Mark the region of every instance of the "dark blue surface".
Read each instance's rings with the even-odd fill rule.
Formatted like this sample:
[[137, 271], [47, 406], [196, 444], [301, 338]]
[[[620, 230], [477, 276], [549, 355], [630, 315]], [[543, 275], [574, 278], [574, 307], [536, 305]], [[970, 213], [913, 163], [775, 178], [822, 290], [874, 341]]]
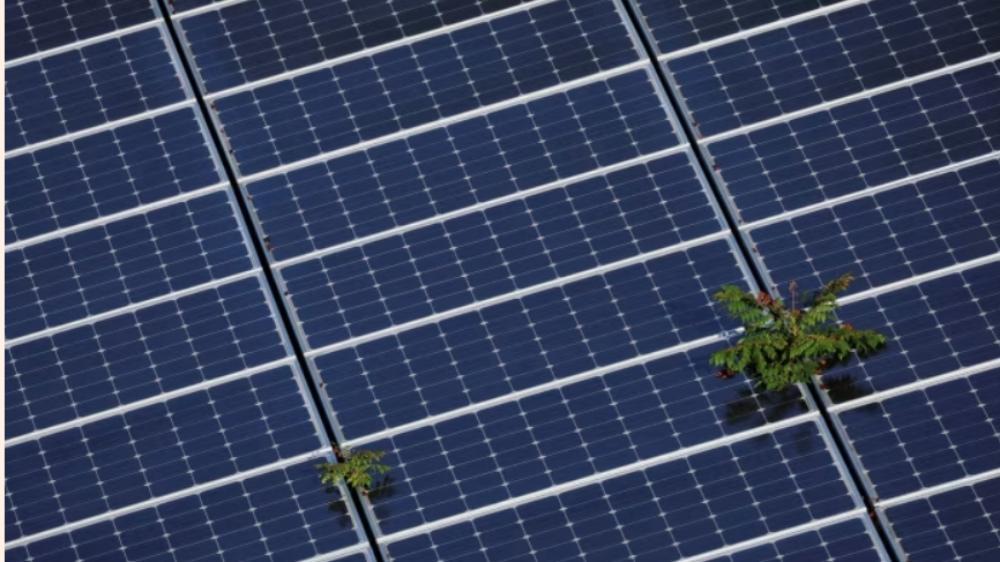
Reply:
[[660, 53], [666, 53], [707, 41], [713, 40], [822, 7], [836, 4], [842, 0], [627, 0], [635, 6]]
[[306, 334], [338, 329], [344, 338], [360, 335], [597, 267], [704, 235], [720, 232], [724, 228], [686, 154], [679, 154], [537, 195], [281, 269], [287, 295]]
[[388, 545], [389, 554], [395, 562], [457, 560], [482, 562], [514, 559], [538, 562], [579, 558], [590, 560], [634, 560], [644, 562], [663, 562], [691, 556], [852, 509], [854, 504], [814, 423], [807, 423], [576, 489]]
[[940, 562], [946, 560], [960, 560], [964, 562], [994, 562], [1000, 547], [1000, 479], [991, 479], [972, 486], [953, 490], [888, 509], [887, 514], [892, 530], [899, 539], [908, 562]]
[[158, 28], [151, 28], [70, 51], [6, 68], [5, 86], [6, 146], [8, 150], [99, 125], [184, 100], [186, 95], [170, 54]]
[[913, 277], [963, 262], [1000, 253], [1000, 162], [994, 160], [819, 210], [782, 222], [755, 229], [749, 233], [772, 280], [782, 286], [795, 279], [802, 290], [812, 291], [839, 275], [850, 272], [856, 279], [847, 293], [860, 291]]
[[791, 537], [718, 558], [713, 558], [710, 562], [780, 562], [784, 560], [796, 561], [857, 562], [880, 562], [884, 561], [875, 545], [875, 539], [861, 520], [855, 519], [795, 535]]
[[287, 355], [283, 339], [259, 279], [250, 278], [41, 338], [7, 348], [5, 368], [5, 436], [10, 438], [199, 383], [279, 359]]
[[647, 72], [640, 70], [444, 127], [252, 183], [246, 186], [249, 202], [261, 224], [263, 237], [270, 243], [273, 258], [283, 259], [494, 199], [677, 145], [678, 139]]
[[1000, 149], [1000, 105], [996, 101], [1000, 95], [1000, 63], [991, 62], [840, 106], [707, 145], [741, 219], [752, 221], [923, 172]]
[[632, 62], [638, 59], [632, 40], [613, 3], [602, 0], [560, 0], [556, 2], [359, 59], [216, 100], [212, 103], [241, 174], [250, 174], [390, 134]]
[[130, 209], [217, 183], [222, 180], [197, 117], [193, 109], [181, 109], [155, 118], [122, 126], [11, 158], [6, 159], [5, 180], [6, 241], [10, 243]]
[[745, 39], [668, 61], [666, 67], [678, 85], [692, 123], [702, 135], [708, 136], [860, 92], [991, 53], [1000, 51], [1000, 5], [994, 0], [958, 0], [947, 3], [922, 0], [876, 0]]
[[317, 459], [209, 490], [47, 538], [6, 552], [8, 561], [63, 562], [78, 559], [103, 562], [190, 562], [194, 560], [201, 562], [295, 562], [357, 544], [358, 535], [339, 495], [328, 495], [317, 489], [317, 478], [314, 466]]
[[831, 380], [849, 376], [861, 393], [883, 390], [939, 375], [996, 358], [1000, 352], [1000, 270], [1000, 261], [931, 280], [843, 306], [838, 314], [860, 329], [877, 329], [887, 337], [888, 344], [885, 350], [859, 364], [855, 363], [829, 371], [824, 379]]
[[394, 532], [664, 454], [803, 413], [808, 409], [795, 387], [784, 393], [756, 395], [746, 379], [716, 380], [707, 357], [718, 345], [675, 355], [518, 400], [374, 442], [367, 447], [390, 452], [385, 461], [391, 466], [391, 486], [372, 502], [382, 533]]
[[[213, 92], [374, 47], [524, 3], [525, 0], [366, 0], [250, 0], [182, 20], [180, 26], [190, 47], [193, 61], [208, 91]], [[172, 2], [174, 11], [183, 11], [199, 5], [207, 5], [212, 0], [176, 0]]]
[[224, 190], [190, 200], [23, 248], [6, 252], [6, 319], [7, 337], [21, 336], [176, 291], [249, 270], [254, 266], [236, 211]]
[[993, 369], [970, 377], [948, 382], [840, 413], [839, 417], [879, 498], [885, 499], [980, 473], [1000, 467], [1000, 369]]
[[5, 59], [10, 60], [124, 28], [154, 19], [156, 14], [149, 0], [66, 0], [59, 2], [48, 0], [9, 0], [5, 3]]
[[[317, 357], [316, 366], [343, 431], [349, 438], [391, 427], [582, 372], [695, 339], [716, 334], [732, 325], [720, 317], [709, 296], [725, 283], [746, 284], [728, 241], [718, 241], [557, 287]], [[314, 336], [328, 339], [329, 333]]]
[[6, 540], [11, 540], [107, 512], [319, 449], [322, 444], [297, 380], [297, 373], [289, 367], [283, 367], [79, 426], [32, 441], [6, 447], [5, 490], [9, 501], [6, 517]]

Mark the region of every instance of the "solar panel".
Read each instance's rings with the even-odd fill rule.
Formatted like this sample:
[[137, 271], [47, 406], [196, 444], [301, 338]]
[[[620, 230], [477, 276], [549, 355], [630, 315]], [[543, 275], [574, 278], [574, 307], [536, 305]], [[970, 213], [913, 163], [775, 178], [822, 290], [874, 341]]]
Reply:
[[6, 252], [7, 335], [17, 337], [198, 285], [250, 270], [254, 262], [228, 194], [223, 190], [55, 239]]
[[1000, 468], [1000, 429], [996, 421], [1000, 412], [1000, 369], [994, 369], [963, 378], [946, 382], [841, 412], [838, 416], [879, 498], [889, 498]]
[[1000, 51], [1000, 6], [991, 0], [964, 0], [948, 3], [875, 0], [771, 31], [666, 61], [692, 119], [701, 135], [708, 136], [874, 88], [988, 54]]
[[[214, 92], [348, 55], [524, 4], [527, 0], [458, 0], [444, 1], [380, 0], [350, 0], [336, 3], [305, 0], [252, 0], [179, 20], [180, 26], [206, 91]], [[174, 0], [173, 9], [178, 11], [209, 4], [208, 0]]]
[[217, 184], [222, 178], [197, 115], [193, 109], [185, 108], [145, 120], [120, 126], [6, 159], [6, 224], [5, 237], [8, 244], [46, 234]]
[[869, 289], [1000, 253], [1000, 193], [994, 188], [1000, 180], [1000, 161], [988, 161], [833, 205], [748, 231], [774, 283], [783, 285], [795, 279], [803, 290], [816, 290], [823, 282], [850, 271], [856, 280], [848, 293]]
[[17, 148], [69, 133], [90, 128], [184, 100], [187, 96], [159, 27], [153, 27], [69, 51], [12, 66], [7, 66], [5, 87], [6, 145], [8, 150]]
[[[6, 215], [7, 275], [5, 556], [15, 561], [554, 562], [559, 560], [752, 561], [992, 560], [998, 548], [993, 504], [999, 442], [995, 381], [1000, 364], [999, 275], [1000, 11], [988, 0], [485, 0], [120, 0], [100, 2], [21, 0], [8, 5]], [[840, 318], [889, 337], [884, 352], [839, 366], [815, 383], [767, 393], [744, 378], [715, 377], [708, 356], [741, 337], [712, 296], [726, 283], [780, 293], [794, 279], [804, 291], [846, 271], [858, 279], [841, 301]], [[325, 492], [316, 468], [340, 447], [385, 450], [389, 473], [368, 493]]]
[[[686, 156], [682, 154], [644, 164], [489, 209], [331, 254], [280, 270], [287, 295], [296, 310], [304, 333], [342, 328], [345, 336], [356, 336], [462, 306], [696, 238], [719, 233], [723, 227]], [[673, 208], [679, 212], [676, 219], [669, 213]], [[335, 313], [325, 311], [332, 305], [337, 307]]]
[[902, 552], [911, 562], [929, 562], [943, 560], [986, 561], [991, 559], [999, 548], [997, 517], [1000, 512], [1000, 479], [994, 478], [976, 484], [947, 491], [889, 508], [886, 513], [893, 532], [900, 542]]
[[[828, 448], [815, 424], [808, 422], [783, 430], [605, 480], [389, 544], [388, 553], [392, 560], [406, 562], [413, 560], [458, 560], [470, 555], [472, 560], [508, 560], [520, 556], [527, 560], [556, 560], [576, 557], [609, 560], [677, 560], [853, 508], [854, 501], [839, 478]], [[795, 482], [797, 489], [788, 492], [788, 481]], [[786, 493], [775, 494], [776, 486]]]
[[827, 381], [849, 376], [860, 393], [884, 390], [921, 380], [925, 380], [966, 367], [997, 358], [1000, 336], [997, 332], [1000, 308], [1000, 286], [996, 283], [1000, 270], [1000, 260], [984, 265], [926, 281], [843, 306], [840, 314], [858, 328], [876, 329], [886, 335], [888, 343], [884, 351], [862, 362], [858, 362], [827, 372]]
[[[718, 316], [707, 292], [724, 283], [744, 284], [744, 274], [728, 241], [721, 240], [504, 302], [315, 357], [316, 374], [327, 387], [341, 391], [328, 393], [341, 430], [348, 439], [405, 423], [663, 349], [713, 335], [731, 326], [731, 322]], [[319, 344], [330, 335], [307, 336], [309, 342]]]
[[236, 482], [209, 489], [45, 538], [25, 546], [10, 548], [6, 551], [9, 561], [53, 562], [76, 559], [122, 562], [153, 557], [174, 562], [186, 562], [200, 558], [233, 562], [257, 559], [270, 560], [302, 560], [356, 544], [359, 540], [359, 531], [351, 520], [349, 504], [339, 497], [315, 493], [316, 473], [312, 462], [300, 462]]
[[156, 19], [158, 15], [155, 4], [145, 0], [66, 0], [57, 4], [44, 0], [12, 0], [5, 3], [5, 60], [11, 60], [126, 28]]
[[314, 451], [323, 446], [294, 372], [288, 367], [282, 367], [95, 421], [6, 448], [7, 539], [46, 530], [245, 471]]
[[290, 353], [260, 279], [248, 278], [147, 307], [8, 347], [5, 353], [6, 415], [5, 436], [9, 439], [166, 393], [196, 385], [284, 358]]
[[678, 140], [647, 71], [639, 70], [620, 76], [418, 134], [246, 184], [246, 192], [272, 256], [279, 260], [446, 213], [534, 188], [678, 145]]
[[754, 131], [711, 143], [707, 146], [739, 215], [745, 221], [753, 221], [996, 151], [1000, 148], [1000, 122], [995, 101], [1000, 88], [1000, 69], [997, 62], [988, 62], [948, 75], [942, 76]]
[[391, 533], [583, 478], [805, 413], [809, 408], [796, 388], [782, 393], [756, 393], [744, 380], [722, 384], [706, 384], [712, 378], [707, 357], [718, 345], [673, 355], [508, 402], [366, 444], [374, 449], [390, 451], [392, 494], [375, 502], [372, 509], [382, 533]]

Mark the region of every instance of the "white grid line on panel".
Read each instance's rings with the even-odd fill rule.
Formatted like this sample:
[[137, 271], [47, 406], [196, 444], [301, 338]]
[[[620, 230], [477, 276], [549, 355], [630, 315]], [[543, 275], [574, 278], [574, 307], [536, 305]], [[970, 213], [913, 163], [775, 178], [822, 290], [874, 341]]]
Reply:
[[1000, 254], [993, 254], [926, 273], [863, 291], [838, 299], [839, 305], [844, 305], [874, 297], [902, 288], [919, 284], [934, 279], [990, 263], [1000, 261]]
[[[561, 93], [586, 84], [603, 81], [644, 67], [648, 73], [652, 71], [649, 63], [643, 60], [635, 62], [541, 90], [471, 110], [442, 119], [410, 128], [300, 160], [244, 176], [239, 177], [240, 183], [244, 184], [277, 175], [342, 156], [446, 126], [513, 106], [522, 105], [553, 94]], [[651, 82], [656, 78], [651, 76]]]
[[1000, 467], [989, 471], [955, 480], [888, 499], [878, 501], [876, 506], [882, 509], [886, 509], [920, 499], [936, 495], [959, 488], [971, 486], [981, 482], [1000, 477]]
[[[453, 24], [358, 51], [277, 74], [205, 95], [205, 100], [210, 102], [234, 94], [266, 85], [290, 79], [321, 69], [328, 68], [357, 59], [371, 56], [398, 47], [441, 35], [447, 34], [488, 21], [521, 11], [531, 9], [544, 4], [553, 2], [557, 0], [535, 0], [530, 2]], [[177, 17], [173, 17], [174, 21], [179, 21], [190, 14], [186, 12]]]
[[192, 16], [214, 11], [217, 11], [227, 7], [247, 1], [248, 0], [218, 0], [213, 3], [195, 8], [179, 13], [171, 13], [170, 18], [176, 21]]
[[350, 339], [306, 351], [305, 356], [311, 357], [351, 347], [376, 339], [425, 325], [437, 322], [472, 311], [477, 310], [571, 283], [579, 280], [598, 275], [617, 269], [644, 262], [667, 255], [684, 251], [697, 246], [720, 240], [731, 239], [730, 231], [722, 230], [715, 233], [652, 251], [521, 289], [414, 320]]
[[708, 50], [715, 47], [737, 41], [772, 30], [787, 27], [805, 20], [821, 16], [857, 5], [869, 3], [873, 0], [845, 0], [845, 1], [816, 9], [738, 32], [667, 53], [658, 56], [658, 60], [665, 61], [685, 56], [697, 52]]
[[698, 139], [701, 144], [706, 145], [782, 123], [861, 100], [870, 98], [886, 92], [911, 85], [938, 77], [954, 73], [970, 67], [1000, 59], [1000, 53], [991, 53], [973, 59], [907, 78], [840, 98], [835, 99], [775, 117], [706, 137]]
[[[75, 50], [111, 39], [124, 36], [135, 32], [159, 26], [163, 20], [158, 14], [157, 17], [148, 21], [77, 41], [64, 45], [41, 51], [10, 60], [4, 61], [4, 67], [8, 68], [62, 53]], [[154, 10], [157, 9], [154, 1]]]
[[798, 425], [815, 424], [820, 420], [819, 412], [813, 411], [792, 418], [770, 423], [762, 426], [660, 455], [644, 460], [530, 493], [445, 518], [379, 537], [381, 544], [385, 545], [461, 522], [466, 521], [576, 489], [649, 468], [666, 462], [689, 457], [696, 454], [758, 436], [769, 434]]
[[294, 363], [295, 357], [286, 357], [268, 363], [188, 386], [130, 403], [78, 418], [26, 434], [4, 439], [4, 447], [15, 446], [24, 442], [35, 440], [74, 427], [78, 427], [102, 419], [124, 414], [128, 412], [188, 394], [204, 390], [263, 372], [272, 369]]

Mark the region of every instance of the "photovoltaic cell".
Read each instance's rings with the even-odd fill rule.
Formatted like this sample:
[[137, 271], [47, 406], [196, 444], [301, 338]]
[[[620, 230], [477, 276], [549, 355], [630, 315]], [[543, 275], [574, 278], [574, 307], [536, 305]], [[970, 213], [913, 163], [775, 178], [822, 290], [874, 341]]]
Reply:
[[317, 71], [215, 100], [213, 105], [241, 174], [249, 174], [355, 144], [606, 70], [637, 60], [632, 40], [614, 4], [603, 0], [562, 0], [542, 6]]
[[964, 160], [1000, 149], [1000, 108], [995, 101], [1000, 92], [1000, 62], [989, 62], [946, 75], [741, 135], [709, 144], [708, 148], [739, 214], [746, 221], [752, 221]]
[[139, 560], [182, 562], [201, 560], [216, 562], [244, 562], [248, 561], [285, 562], [302, 560], [357, 544], [359, 538], [344, 501], [338, 494], [331, 496], [317, 491], [315, 461], [308, 461], [234, 483], [211, 489], [40, 540], [6, 551], [7, 560], [22, 562], [62, 562], [70, 559], [97, 560], [104, 562], [133, 562]]
[[249, 270], [254, 266], [241, 226], [227, 193], [220, 191], [55, 239], [5, 252], [7, 337], [19, 337], [41, 330]]
[[9, 499], [6, 523], [6, 540], [29, 535], [198, 485], [319, 449], [322, 444], [293, 369], [286, 366], [69, 429], [31, 441], [6, 447], [6, 493]]
[[597, 267], [704, 235], [720, 232], [724, 228], [686, 154], [679, 154], [468, 215], [282, 269], [285, 288], [306, 334], [339, 328], [344, 338], [360, 335]]
[[54, 3], [49, 0], [11, 0], [5, 3], [5, 59], [10, 60], [68, 44], [152, 20], [157, 16], [150, 0], [66, 0]]
[[[524, 3], [527, 0], [351, 0], [332, 2], [321, 0], [251, 0], [181, 20], [180, 26], [206, 90], [212, 92], [239, 85], [427, 32]], [[174, 0], [175, 12], [210, 3], [206, 0]]]
[[126, 125], [7, 159], [5, 172], [6, 194], [6, 241], [10, 243], [103, 217], [215, 184], [222, 180], [198, 118], [193, 109], [181, 109], [155, 118]]
[[714, 380], [707, 357], [718, 345], [668, 357], [435, 424], [366, 445], [374, 449], [389, 451], [391, 493], [373, 500], [373, 509], [383, 533], [394, 532], [620, 467], [778, 420], [793, 417], [808, 410], [796, 387], [782, 393], [755, 394], [747, 380]]
[[826, 208], [750, 231], [750, 235], [772, 280], [780, 286], [795, 279], [802, 290], [813, 291], [829, 280], [843, 273], [853, 273], [855, 280], [848, 292], [855, 292], [920, 275], [970, 260], [1000, 253], [1000, 189], [1000, 161], [994, 160]]
[[555, 380], [695, 339], [716, 334], [733, 326], [718, 316], [709, 295], [725, 283], [745, 284], [744, 275], [728, 241], [718, 241], [553, 288], [320, 356], [315, 359], [316, 371], [324, 384], [344, 435], [352, 438]]
[[996, 281], [1000, 276], [1000, 261], [930, 280], [864, 300], [842, 306], [839, 314], [860, 329], [875, 329], [886, 335], [888, 342], [886, 349], [860, 363], [828, 371], [825, 380], [848, 377], [862, 394], [878, 391], [929, 378], [1000, 357], [1000, 285]]
[[910, 0], [876, 0], [731, 43], [668, 61], [664, 64], [677, 83], [692, 121], [703, 136], [712, 135], [884, 85], [1000, 50], [1000, 6], [993, 0], [963, 0], [947, 3]]
[[6, 68], [5, 96], [6, 132], [6, 146], [8, 150], [99, 125], [184, 100], [187, 96], [159, 28], [151, 28], [70, 51]]
[[892, 531], [900, 542], [901, 548], [909, 562], [939, 562], [943, 560], [960, 560], [964, 562], [991, 562], [1000, 548], [1000, 478], [994, 478], [971, 486], [960, 488], [890, 508], [886, 512]]
[[1000, 467], [1000, 368], [887, 399], [840, 413], [839, 418], [879, 498], [885, 499], [959, 479]]
[[247, 184], [245, 189], [273, 258], [282, 259], [323, 248], [522, 191], [677, 145], [677, 136], [647, 71], [640, 70], [520, 105]]
[[885, 560], [877, 546], [878, 541], [860, 519], [854, 519], [830, 525], [721, 557], [711, 559], [711, 562], [779, 562], [783, 560], [803, 561], [852, 562], [880, 562]]
[[815, 424], [806, 423], [614, 478], [390, 544], [387, 549], [393, 561], [460, 560], [490, 562], [514, 559], [537, 562], [572, 559], [660, 562], [691, 556], [851, 509], [854, 503]]
[[825, 6], [830, 6], [844, 0], [771, 0], [764, 2], [756, 0], [627, 0], [635, 5], [659, 52], [666, 53], [726, 36]]
[[5, 368], [6, 397], [5, 436], [11, 438], [220, 377], [285, 357], [289, 353], [259, 278], [249, 278], [34, 340], [7, 348]]

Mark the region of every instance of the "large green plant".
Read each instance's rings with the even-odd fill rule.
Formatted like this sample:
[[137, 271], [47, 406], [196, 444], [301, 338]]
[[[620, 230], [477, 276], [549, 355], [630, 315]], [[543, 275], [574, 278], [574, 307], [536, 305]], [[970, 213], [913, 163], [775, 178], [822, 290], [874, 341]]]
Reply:
[[322, 483], [330, 486], [345, 483], [364, 495], [368, 495], [372, 490], [376, 476], [385, 474], [391, 469], [386, 465], [380, 462], [385, 455], [384, 451], [355, 450], [334, 447], [334, 451], [338, 462], [333, 463], [329, 462], [321, 463], [316, 467], [320, 470]]
[[[831, 281], [812, 297], [808, 295], [799, 296], [794, 282], [789, 285], [790, 307], [780, 298], [773, 298], [767, 292], [748, 293], [735, 286], [727, 285], [714, 296], [745, 329], [742, 337], [735, 346], [714, 353], [710, 359], [712, 365], [720, 368], [719, 376], [725, 379], [742, 372], [767, 390], [780, 391], [795, 383], [805, 383], [836, 364], [846, 361], [855, 353], [865, 357], [885, 346], [885, 337], [873, 330], [857, 330], [847, 323], [836, 322], [834, 315], [837, 305], [837, 295], [847, 289], [853, 279], [849, 273]], [[802, 300], [802, 308], [797, 307], [796, 300]]]

